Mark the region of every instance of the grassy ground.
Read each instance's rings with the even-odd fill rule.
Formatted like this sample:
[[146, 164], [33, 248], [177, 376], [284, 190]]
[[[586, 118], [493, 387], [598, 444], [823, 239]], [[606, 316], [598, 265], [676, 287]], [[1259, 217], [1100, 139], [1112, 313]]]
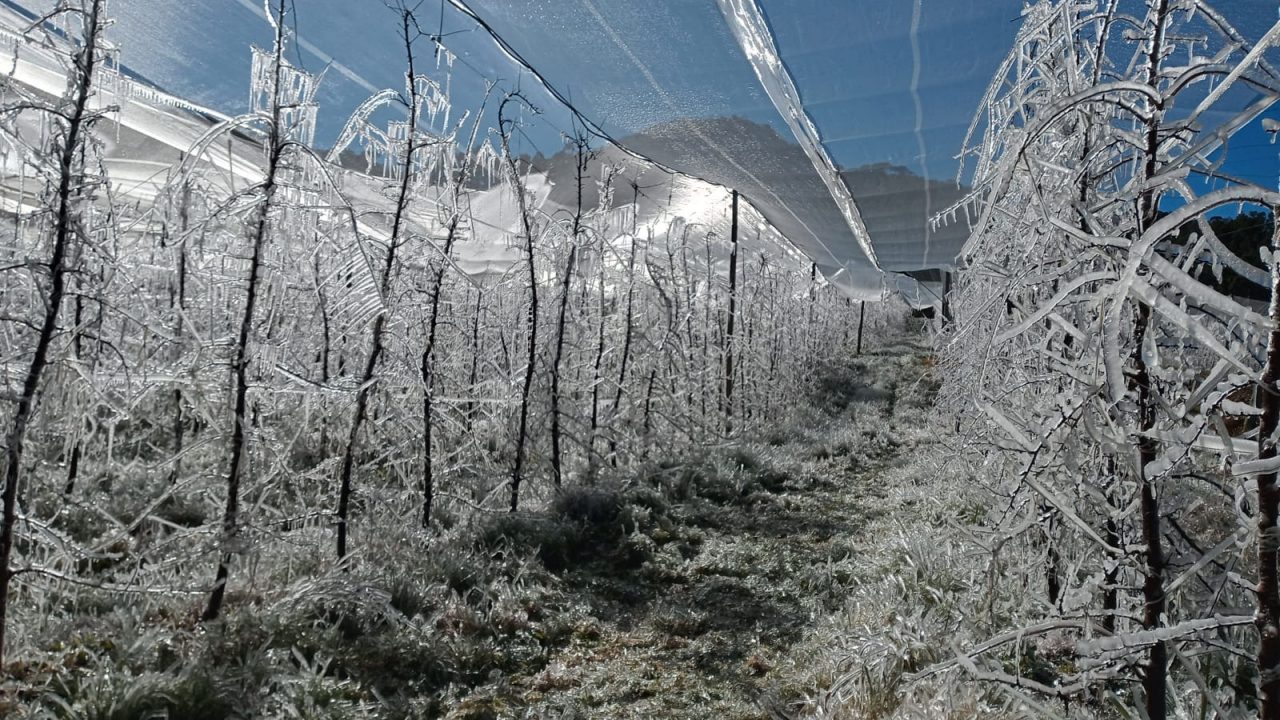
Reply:
[[509, 681], [509, 708], [526, 707], [537, 717], [696, 718], [758, 718], [795, 712], [817, 688], [805, 685], [815, 677], [798, 669], [792, 650], [817, 629], [817, 621], [841, 606], [856, 575], [856, 546], [864, 527], [879, 511], [877, 500], [883, 496], [882, 472], [910, 452], [909, 430], [898, 425], [901, 417], [927, 405], [930, 388], [922, 381], [926, 359], [919, 345], [896, 345], [822, 370], [806, 424], [777, 433], [772, 443], [750, 444], [730, 450], [723, 461], [738, 482], [697, 489], [668, 510], [672, 527], [654, 534], [657, 551], [634, 572], [612, 573], [591, 565], [563, 575], [567, 590], [586, 604], [592, 635], [555, 650], [541, 674]]
[[866, 557], [866, 529], [884, 524], [886, 473], [901, 467], [928, 437], [923, 421], [933, 397], [924, 340], [907, 330], [900, 342], [817, 370], [813, 395], [793, 414], [800, 419], [757, 439], [655, 464], [636, 476], [565, 492], [543, 513], [497, 514], [430, 542], [389, 532], [370, 542], [360, 563], [352, 572], [290, 571], [306, 581], [278, 582], [264, 569], [256, 590], [232, 598], [226, 619], [208, 627], [195, 623], [200, 600], [132, 602], [104, 593], [95, 604], [59, 609], [42, 644], [10, 667], [0, 697], [8, 709], [58, 717], [99, 719], [278, 717], [331, 718], [762, 718], [784, 716], [809, 707], [836, 678], [823, 655], [832, 618], [845, 611], [849, 596], [885, 563]]

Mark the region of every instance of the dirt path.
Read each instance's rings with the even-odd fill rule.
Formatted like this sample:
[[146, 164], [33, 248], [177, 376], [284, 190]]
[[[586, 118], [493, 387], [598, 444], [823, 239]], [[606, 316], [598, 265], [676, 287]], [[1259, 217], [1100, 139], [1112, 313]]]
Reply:
[[683, 478], [685, 499], [673, 505], [641, 542], [652, 543], [650, 558], [633, 570], [590, 565], [562, 572], [563, 590], [581, 609], [567, 642], [552, 650], [545, 667], [535, 675], [508, 678], [479, 696], [504, 695], [500, 716], [562, 718], [784, 718], [786, 708], [807, 690], [787, 685], [789, 653], [818, 619], [843, 601], [839, 566], [884, 493], [877, 481], [884, 467], [900, 462], [908, 448], [897, 445], [895, 424], [904, 406], [929, 402], [929, 389], [920, 381], [926, 360], [922, 343], [905, 341], [822, 372], [810, 423], [771, 445], [745, 446], [728, 453], [741, 466], [732, 481]]

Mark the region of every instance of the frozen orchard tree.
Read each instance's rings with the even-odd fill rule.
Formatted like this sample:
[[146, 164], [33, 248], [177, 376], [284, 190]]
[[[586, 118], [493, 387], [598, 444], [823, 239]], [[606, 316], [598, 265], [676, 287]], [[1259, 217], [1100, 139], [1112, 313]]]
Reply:
[[[1028, 8], [1017, 43], [990, 88], [968, 144], [975, 171], [972, 196], [942, 218], [975, 217], [955, 301], [959, 319], [947, 343], [946, 362], [953, 389], [948, 400], [975, 437], [1002, 450], [1015, 470], [1005, 491], [1013, 498], [1004, 526], [1037, 533], [1045, 549], [1047, 598], [1057, 612], [1099, 618], [1080, 625], [1083, 636], [1099, 633], [1133, 640], [1078, 646], [1080, 672], [1040, 691], [1068, 697], [1128, 670], [1131, 654], [1146, 653], [1140, 688], [1150, 718], [1167, 716], [1170, 648], [1224, 633], [1239, 643], [1240, 616], [1205, 626], [1198, 615], [1214, 611], [1196, 575], [1211, 583], [1227, 576], [1220, 562], [1222, 535], [1186, 536], [1185, 504], [1210, 491], [1195, 478], [1223, 444], [1205, 441], [1223, 395], [1208, 392], [1236, 373], [1256, 384], [1267, 322], [1200, 274], [1203, 253], [1242, 269], [1249, 265], [1215, 241], [1185, 241], [1190, 230], [1211, 238], [1206, 216], [1218, 207], [1244, 202], [1273, 206], [1276, 194], [1239, 181], [1201, 196], [1193, 179], [1218, 177], [1209, 155], [1280, 96], [1277, 75], [1224, 19], [1204, 3], [1128, 3], [1113, 0], [1104, 6], [1044, 1]], [[1263, 100], [1247, 103], [1225, 89], [1234, 82], [1263, 92]], [[1202, 122], [1210, 108], [1222, 125], [1208, 128]], [[1141, 595], [1129, 598], [1124, 588], [1136, 586]], [[1190, 574], [1171, 579], [1175, 566]]]
[[[0, 108], [0, 144], [7, 159], [36, 175], [32, 180], [40, 186], [36, 208], [20, 208], [15, 230], [29, 246], [29, 256], [3, 270], [6, 302], [25, 287], [30, 305], [11, 317], [21, 318], [19, 353], [13, 360], [18, 384], [4, 388], [3, 411], [4, 434], [3, 483], [0, 506], [0, 661], [4, 656], [11, 585], [15, 572], [12, 555], [19, 510], [18, 485], [24, 481], [25, 452], [47, 379], [66, 350], [60, 338], [73, 272], [94, 241], [102, 219], [91, 207], [91, 191], [102, 179], [94, 173], [95, 143], [91, 129], [108, 111], [93, 104], [98, 76], [106, 50], [101, 36], [106, 22], [104, 0], [62, 0], [44, 20], [55, 21], [64, 28], [67, 40], [53, 43], [66, 62], [68, 84], [62, 96], [48, 100], [13, 83], [6, 83], [4, 103]], [[30, 32], [41, 32], [39, 22]]]

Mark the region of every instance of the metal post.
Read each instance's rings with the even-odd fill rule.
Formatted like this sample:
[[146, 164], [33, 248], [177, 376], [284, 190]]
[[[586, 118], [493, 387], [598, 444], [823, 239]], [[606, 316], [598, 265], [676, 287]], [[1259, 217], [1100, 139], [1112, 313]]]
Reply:
[[732, 423], [730, 419], [733, 415], [734, 363], [733, 347], [736, 317], [737, 266], [738, 252], [738, 210], [739, 194], [735, 189], [732, 193], [732, 213], [730, 243], [731, 242], [729, 269], [729, 291], [727, 325], [726, 324], [724, 385], [726, 426], [727, 431], [732, 431]]
[[857, 337], [856, 351], [855, 355], [860, 355], [861, 353], [864, 320], [865, 316], [865, 301], [860, 301], [859, 306], [860, 307]]

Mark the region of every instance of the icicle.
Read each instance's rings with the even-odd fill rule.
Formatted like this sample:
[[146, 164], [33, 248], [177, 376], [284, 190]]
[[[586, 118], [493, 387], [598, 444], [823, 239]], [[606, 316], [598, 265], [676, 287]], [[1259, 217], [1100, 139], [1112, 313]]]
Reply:
[[452, 76], [449, 72], [445, 77], [445, 86], [443, 92], [443, 101], [444, 105], [443, 112], [443, 120], [441, 126], [442, 131], [446, 131], [449, 126], [452, 107], [451, 102], [451, 82]]

